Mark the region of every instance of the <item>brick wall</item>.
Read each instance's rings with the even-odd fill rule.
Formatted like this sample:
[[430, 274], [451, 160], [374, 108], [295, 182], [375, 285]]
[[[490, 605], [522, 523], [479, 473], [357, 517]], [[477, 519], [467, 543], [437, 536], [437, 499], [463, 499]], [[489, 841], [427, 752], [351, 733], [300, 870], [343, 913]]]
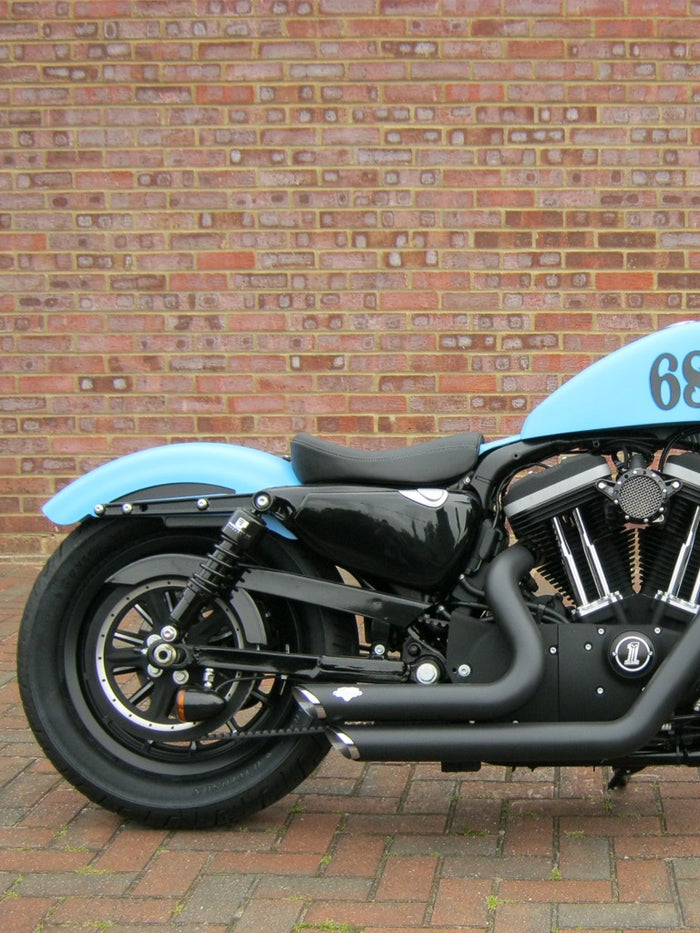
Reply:
[[115, 455], [160, 443], [198, 438], [240, 441], [284, 453], [292, 434], [303, 429], [359, 445], [395, 445], [473, 427], [493, 436], [516, 432], [527, 411], [566, 377], [632, 337], [695, 313], [700, 295], [700, 3], [696, 0], [27, 0], [0, 0], [0, 425], [0, 527], [5, 553], [48, 552], [54, 540], [38, 505], [70, 478]]

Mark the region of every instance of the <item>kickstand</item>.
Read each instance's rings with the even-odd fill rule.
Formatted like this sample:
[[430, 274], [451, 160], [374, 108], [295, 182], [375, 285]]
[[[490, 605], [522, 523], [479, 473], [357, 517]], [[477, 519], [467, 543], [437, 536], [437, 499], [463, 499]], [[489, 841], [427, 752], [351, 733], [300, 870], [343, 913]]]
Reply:
[[609, 790], [618, 789], [622, 789], [626, 787], [632, 775], [644, 769], [641, 768], [616, 768], [612, 777], [607, 785]]

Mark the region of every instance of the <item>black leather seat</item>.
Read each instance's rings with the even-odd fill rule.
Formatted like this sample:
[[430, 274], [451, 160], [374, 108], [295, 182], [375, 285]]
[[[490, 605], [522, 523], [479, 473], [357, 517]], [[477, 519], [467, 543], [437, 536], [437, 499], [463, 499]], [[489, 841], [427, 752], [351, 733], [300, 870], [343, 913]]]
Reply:
[[483, 436], [476, 432], [466, 432], [410, 446], [377, 451], [349, 448], [304, 433], [296, 436], [291, 443], [291, 462], [297, 476], [303, 483], [361, 483], [412, 486], [446, 485], [466, 475], [476, 463]]

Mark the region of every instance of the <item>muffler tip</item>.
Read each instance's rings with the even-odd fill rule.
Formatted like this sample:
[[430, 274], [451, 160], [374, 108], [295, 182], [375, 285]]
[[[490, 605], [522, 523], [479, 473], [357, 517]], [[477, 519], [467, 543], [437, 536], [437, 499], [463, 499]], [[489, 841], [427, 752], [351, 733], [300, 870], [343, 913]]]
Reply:
[[328, 736], [331, 746], [346, 758], [353, 760], [360, 760], [360, 755], [359, 750], [350, 736], [343, 732], [330, 730]]
[[326, 717], [326, 713], [319, 699], [312, 691], [305, 687], [300, 687], [296, 686], [293, 691], [294, 698], [304, 712], [318, 720], [324, 720]]

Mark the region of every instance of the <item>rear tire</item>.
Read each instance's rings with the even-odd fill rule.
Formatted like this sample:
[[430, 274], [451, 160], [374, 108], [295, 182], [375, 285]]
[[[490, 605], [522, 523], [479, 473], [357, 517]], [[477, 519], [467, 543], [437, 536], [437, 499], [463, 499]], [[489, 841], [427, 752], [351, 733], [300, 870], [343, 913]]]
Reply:
[[[157, 671], [145, 658], [148, 636], [163, 626], [187, 579], [182, 567], [211, 550], [213, 535], [194, 530], [165, 530], [159, 522], [135, 519], [107, 521], [90, 520], [71, 533], [41, 572], [26, 606], [18, 643], [18, 675], [21, 697], [32, 730], [50, 760], [76, 788], [101, 805], [144, 824], [171, 827], [202, 827], [223, 824], [261, 809], [293, 790], [317, 765], [330, 748], [323, 734], [294, 735], [312, 724], [292, 698], [290, 682], [285, 679], [230, 672], [213, 674], [212, 689], [226, 701], [223, 713], [205, 721], [181, 723], [174, 712], [175, 696], [185, 677], [194, 685], [208, 675], [194, 665], [185, 672]], [[350, 654], [356, 649], [350, 626], [337, 617], [313, 607], [235, 591], [202, 614], [187, 634], [192, 643], [239, 647], [262, 643], [275, 651]], [[268, 533], [256, 553], [261, 565], [316, 576], [324, 570], [289, 544]], [[177, 555], [174, 560], [139, 563], [126, 584], [109, 579], [126, 566], [160, 555]], [[246, 732], [290, 730], [290, 736], [245, 739]]]

